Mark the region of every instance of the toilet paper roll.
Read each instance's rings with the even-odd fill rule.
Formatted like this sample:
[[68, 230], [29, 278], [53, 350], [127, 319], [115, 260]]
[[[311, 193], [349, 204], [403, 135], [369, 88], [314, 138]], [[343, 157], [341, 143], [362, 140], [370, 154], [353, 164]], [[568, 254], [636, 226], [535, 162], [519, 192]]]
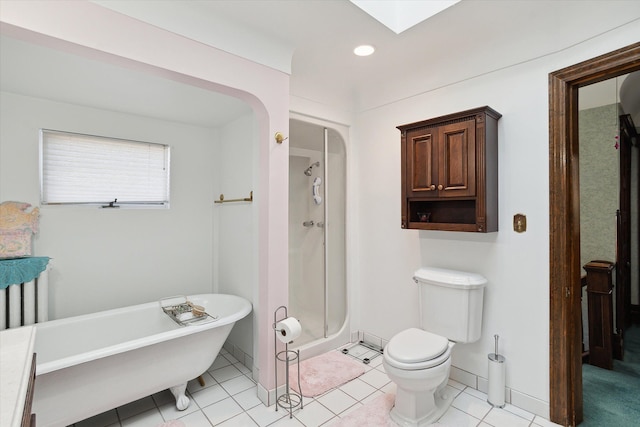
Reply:
[[505, 357], [493, 353], [489, 355], [489, 363], [488, 397], [487, 399], [488, 403], [495, 407], [501, 408], [505, 406]]
[[287, 317], [279, 322], [275, 325], [276, 335], [279, 340], [284, 343], [289, 343], [298, 338], [301, 334], [302, 330], [300, 322], [296, 318], [292, 317]]

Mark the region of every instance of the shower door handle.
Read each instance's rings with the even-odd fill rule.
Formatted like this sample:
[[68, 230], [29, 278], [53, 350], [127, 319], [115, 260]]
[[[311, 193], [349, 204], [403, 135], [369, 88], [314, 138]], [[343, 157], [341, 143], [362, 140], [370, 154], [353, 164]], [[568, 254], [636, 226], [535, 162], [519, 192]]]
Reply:
[[308, 221], [304, 221], [303, 224], [304, 227], [313, 227], [314, 225], [314, 221], [312, 220]]

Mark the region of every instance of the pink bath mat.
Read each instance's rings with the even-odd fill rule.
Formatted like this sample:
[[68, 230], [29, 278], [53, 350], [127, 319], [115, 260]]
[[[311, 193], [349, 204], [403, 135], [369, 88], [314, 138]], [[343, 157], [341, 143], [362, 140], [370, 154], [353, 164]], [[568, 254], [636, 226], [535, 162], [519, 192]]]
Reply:
[[[386, 394], [376, 398], [357, 409], [351, 412], [343, 418], [330, 425], [330, 427], [400, 427], [391, 419], [389, 414], [395, 403], [395, 394]], [[438, 422], [428, 425], [431, 427], [448, 427]]]
[[[395, 403], [395, 394], [386, 394], [376, 398], [357, 409], [351, 412], [343, 418], [330, 425], [330, 427], [400, 427], [393, 421], [392, 421], [389, 414]], [[438, 422], [428, 425], [431, 427], [448, 427]]]
[[[313, 397], [322, 394], [331, 389], [339, 386], [363, 374], [365, 370], [362, 364], [358, 363], [352, 358], [337, 351], [332, 351], [300, 362], [300, 380], [302, 391], [302, 395], [306, 397]], [[299, 392], [297, 364], [291, 364], [289, 376], [292, 389]]]
[[178, 420], [172, 420], [168, 421], [158, 425], [157, 427], [185, 427], [185, 425], [182, 421]]
[[346, 416], [340, 420], [332, 424], [331, 427], [398, 427], [398, 425], [390, 419], [389, 413], [394, 405], [395, 399], [395, 394], [385, 394], [376, 398], [364, 405], [360, 408], [351, 412]]

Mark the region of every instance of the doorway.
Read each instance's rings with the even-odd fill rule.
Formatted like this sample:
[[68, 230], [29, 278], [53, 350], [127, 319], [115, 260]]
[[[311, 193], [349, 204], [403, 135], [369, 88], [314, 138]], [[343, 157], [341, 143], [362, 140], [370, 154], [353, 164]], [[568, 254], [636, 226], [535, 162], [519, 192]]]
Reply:
[[578, 89], [584, 86], [632, 72], [640, 69], [640, 42], [604, 55], [554, 72], [549, 75], [550, 177], [550, 338], [550, 417], [553, 422], [568, 426], [575, 426], [582, 420], [583, 410], [581, 356], [581, 288], [578, 153]]
[[[635, 425], [634, 419], [640, 419], [640, 403], [636, 396], [639, 389], [640, 355], [639, 349], [640, 328], [631, 323], [631, 309], [638, 306], [637, 294], [639, 282], [630, 274], [638, 268], [638, 252], [632, 257], [632, 247], [637, 246], [639, 235], [631, 229], [638, 219], [637, 206], [637, 188], [632, 192], [632, 184], [638, 182], [637, 141], [634, 118], [640, 118], [640, 113], [627, 95], [636, 98], [640, 92], [635, 82], [640, 75], [639, 71], [579, 88], [579, 136], [580, 252], [583, 284], [582, 301], [583, 347], [582, 381], [583, 385], [583, 420], [579, 427], [614, 425]], [[611, 292], [602, 291], [610, 285]]]

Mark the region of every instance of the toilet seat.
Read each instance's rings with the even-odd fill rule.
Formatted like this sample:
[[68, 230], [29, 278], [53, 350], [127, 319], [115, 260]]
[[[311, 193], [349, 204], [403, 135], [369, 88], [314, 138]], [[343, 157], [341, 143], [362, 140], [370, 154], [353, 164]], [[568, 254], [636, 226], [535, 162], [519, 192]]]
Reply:
[[390, 365], [399, 369], [408, 370], [414, 370], [427, 369], [444, 363], [450, 356], [450, 348], [448, 339], [444, 337], [416, 328], [411, 328], [397, 334], [390, 340], [385, 349], [384, 354], [384, 358]]

